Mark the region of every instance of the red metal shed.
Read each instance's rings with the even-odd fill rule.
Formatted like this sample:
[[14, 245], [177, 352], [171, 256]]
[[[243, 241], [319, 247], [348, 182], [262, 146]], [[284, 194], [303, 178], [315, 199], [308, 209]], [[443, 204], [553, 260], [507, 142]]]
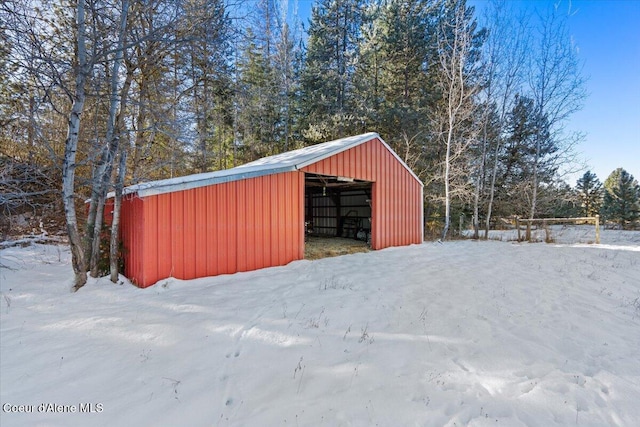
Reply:
[[139, 184], [126, 188], [122, 203], [121, 234], [124, 250], [125, 275], [140, 287], [147, 287], [164, 278], [172, 277], [186, 279], [232, 273], [282, 265], [304, 258], [305, 222], [312, 222], [319, 233], [327, 235], [344, 235], [353, 232], [358, 225], [370, 234], [371, 247], [375, 249], [419, 243], [423, 242], [423, 186], [420, 180], [376, 133], [367, 133], [300, 149], [265, 158], [231, 169]]

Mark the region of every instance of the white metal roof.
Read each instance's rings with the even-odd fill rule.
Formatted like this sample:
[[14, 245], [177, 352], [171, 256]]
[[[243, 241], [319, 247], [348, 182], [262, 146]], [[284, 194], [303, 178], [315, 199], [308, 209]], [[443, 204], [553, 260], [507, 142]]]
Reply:
[[421, 184], [420, 180], [411, 170], [382, 139], [377, 133], [373, 132], [349, 137], [307, 147], [267, 157], [230, 169], [184, 176], [161, 180], [142, 183], [124, 188], [124, 194], [138, 193], [138, 197], [142, 197], [195, 188], [221, 183], [285, 172], [295, 171], [371, 140], [377, 138], [416, 179]]

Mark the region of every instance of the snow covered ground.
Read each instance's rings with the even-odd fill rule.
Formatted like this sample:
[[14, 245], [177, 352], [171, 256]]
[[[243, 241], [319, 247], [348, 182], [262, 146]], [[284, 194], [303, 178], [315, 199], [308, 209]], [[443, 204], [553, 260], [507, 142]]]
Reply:
[[69, 292], [72, 280], [68, 247], [39, 245], [0, 250], [0, 314], [1, 318], [0, 425], [5, 426], [574, 426], [640, 426], [640, 244], [634, 235], [604, 230], [602, 245], [459, 241], [418, 245], [313, 261], [298, 261], [284, 267], [189, 281], [169, 279], [145, 290], [95, 279], [74, 295]]

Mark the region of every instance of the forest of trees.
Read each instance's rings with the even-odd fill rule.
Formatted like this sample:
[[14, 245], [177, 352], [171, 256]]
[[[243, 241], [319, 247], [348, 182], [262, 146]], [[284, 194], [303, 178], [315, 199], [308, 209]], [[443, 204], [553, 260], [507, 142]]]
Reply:
[[[462, 0], [315, 0], [309, 20], [299, 18], [294, 0], [5, 0], [0, 7], [0, 202], [4, 219], [26, 210], [62, 217], [72, 249], [77, 288], [85, 282], [87, 272], [97, 276], [105, 248], [101, 246], [103, 210], [107, 193], [115, 190], [117, 207], [123, 186], [151, 180], [233, 167], [260, 157], [367, 131], [377, 131], [425, 183], [425, 217], [428, 228], [447, 238], [451, 218], [466, 217], [479, 237], [495, 217], [517, 215], [525, 217], [570, 216], [599, 212], [625, 226], [637, 220], [638, 182], [622, 169], [601, 185], [595, 176], [585, 175], [574, 189], [564, 181], [565, 173], [575, 172], [575, 149], [582, 135], [566, 131], [567, 120], [581, 107], [586, 95], [580, 60], [567, 28], [568, 4], [539, 3], [537, 10], [523, 11], [504, 0], [487, 1], [479, 12]], [[111, 239], [111, 274], [116, 274], [117, 239]], [[622, 207], [617, 201], [634, 195], [636, 200]], [[118, 227], [117, 208], [112, 227]]]

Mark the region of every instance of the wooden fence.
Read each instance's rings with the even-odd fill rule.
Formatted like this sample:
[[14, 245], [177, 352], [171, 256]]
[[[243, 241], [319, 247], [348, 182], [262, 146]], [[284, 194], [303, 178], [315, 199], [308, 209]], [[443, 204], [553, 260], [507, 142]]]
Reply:
[[549, 227], [549, 224], [570, 222], [577, 223], [594, 223], [595, 227], [595, 243], [600, 244], [600, 218], [598, 214], [593, 217], [565, 218], [552, 218], [530, 219], [523, 219], [516, 216], [515, 218], [517, 233], [518, 231], [518, 241], [522, 241], [521, 234], [521, 227], [520, 225], [524, 223], [526, 226], [526, 231], [525, 238], [527, 241], [531, 241], [531, 228], [533, 224], [541, 224], [546, 234], [546, 240], [550, 242], [551, 238]]

